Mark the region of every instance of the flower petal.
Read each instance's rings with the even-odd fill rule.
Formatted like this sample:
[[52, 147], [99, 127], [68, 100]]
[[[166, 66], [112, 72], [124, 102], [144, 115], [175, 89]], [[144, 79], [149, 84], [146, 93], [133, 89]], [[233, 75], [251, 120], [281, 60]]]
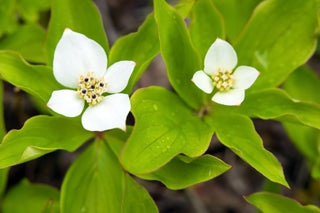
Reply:
[[75, 117], [81, 114], [82, 111], [84, 107], [84, 100], [80, 98], [76, 91], [64, 89], [65, 90], [59, 90], [53, 91], [53, 92], [47, 104], [47, 108], [48, 107], [57, 113], [69, 117]]
[[128, 83], [130, 77], [133, 71], [136, 64], [134, 61], [119, 61], [110, 66], [107, 71], [104, 77], [105, 81], [106, 84], [107, 82], [107, 86], [106, 88], [108, 93], [116, 93], [120, 92], [125, 89]]
[[235, 71], [233, 74], [234, 76], [235, 81], [233, 85], [234, 88], [239, 89], [246, 89], [250, 87], [255, 81], [259, 75], [260, 73], [255, 68], [248, 66], [239, 66]]
[[211, 46], [208, 51], [205, 57], [204, 64], [204, 70], [207, 74], [212, 75], [216, 72], [218, 68], [222, 68], [227, 70], [232, 69], [234, 69], [237, 63], [237, 56], [235, 51], [231, 45], [227, 42], [218, 38]]
[[223, 92], [217, 92], [212, 98], [213, 101], [218, 103], [220, 104], [232, 106], [233, 105], [240, 105], [244, 99], [245, 95], [245, 94], [244, 90], [240, 89], [230, 89], [229, 91]]
[[205, 92], [209, 94], [213, 91], [213, 83], [211, 78], [206, 74], [202, 71], [197, 71], [193, 76], [192, 80], [195, 84], [198, 87]]
[[119, 128], [125, 131], [126, 127], [126, 119], [129, 112], [131, 108], [129, 97], [127, 94], [114, 94], [105, 97], [99, 104], [90, 106], [86, 109], [82, 116], [82, 124], [84, 128], [90, 131], [103, 131], [115, 128]]
[[55, 77], [58, 82], [67, 87], [76, 88], [78, 85], [77, 79], [79, 79], [80, 75], [85, 75], [89, 72], [94, 72], [96, 77], [100, 78], [105, 74], [107, 66], [107, 58], [106, 54], [104, 50], [98, 43], [93, 40], [88, 38], [82, 34], [73, 31], [67, 28], [64, 32], [55, 50], [53, 64], [53, 72]]

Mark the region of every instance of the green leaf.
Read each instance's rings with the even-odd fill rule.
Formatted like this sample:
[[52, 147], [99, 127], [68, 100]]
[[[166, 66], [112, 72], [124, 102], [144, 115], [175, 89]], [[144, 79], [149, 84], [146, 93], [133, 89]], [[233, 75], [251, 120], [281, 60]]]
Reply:
[[118, 61], [123, 60], [131, 60], [136, 62], [137, 64], [128, 84], [125, 93], [130, 93], [132, 89], [135, 84], [139, 79], [142, 74], [151, 62], [154, 57], [158, 54], [160, 50], [158, 34], [156, 28], [156, 24], [153, 15], [149, 15], [145, 21], [141, 26], [138, 31], [138, 32], [130, 34], [121, 38], [117, 40], [113, 46], [110, 51], [109, 59], [110, 65]]
[[[165, 184], [168, 188], [173, 189], [182, 189], [195, 184], [201, 182], [211, 179], [223, 173], [231, 167], [217, 158], [209, 155], [202, 156], [198, 158], [191, 158], [182, 155], [178, 155], [165, 165], [159, 169], [154, 172], [148, 174], [142, 175], [138, 175], [138, 177], [149, 180], [156, 180], [160, 181]], [[125, 141], [127, 140], [131, 133], [131, 129], [128, 125], [127, 132], [124, 132], [120, 130], [116, 130], [108, 131], [105, 135], [105, 139], [110, 147], [117, 156], [119, 157]]]
[[242, 32], [252, 13], [255, 8], [262, 0], [223, 0], [224, 1], [218, 0], [211, 0], [217, 8], [222, 15], [225, 23], [226, 33], [227, 39], [231, 41], [232, 42], [236, 41], [236, 40], [241, 32]]
[[293, 1], [283, 0], [268, 0], [260, 4], [255, 11], [235, 47], [238, 54], [239, 64], [252, 66], [258, 69], [261, 73], [254, 85], [249, 89], [258, 89], [274, 87], [282, 83], [289, 75], [293, 71], [298, 67], [306, 62], [308, 58], [312, 55], [315, 49], [317, 38], [316, 34], [317, 26], [316, 14], [319, 8], [319, 0], [297, 0]]
[[121, 161], [126, 170], [134, 174], [141, 174], [148, 173], [157, 169], [167, 163], [175, 156], [182, 153], [190, 157], [195, 157], [199, 156], [205, 152], [210, 142], [212, 134], [211, 128], [206, 124], [189, 108], [185, 104], [179, 97], [165, 89], [160, 87], [148, 87], [150, 88], [141, 89], [135, 92], [131, 98], [132, 112], [135, 117], [135, 127], [122, 152]]
[[59, 192], [55, 189], [46, 185], [36, 184], [31, 184], [27, 179], [23, 179], [19, 184], [15, 186], [9, 191], [4, 200], [3, 207], [3, 213], [21, 213], [19, 212], [28, 213], [42, 212], [46, 209], [50, 209], [50, 211], [45, 211], [46, 212], [55, 213], [59, 213]]
[[74, 31], [78, 32], [83, 34], [89, 38], [94, 40], [102, 46], [107, 53], [108, 51], [108, 44], [107, 40], [102, 23], [100, 14], [97, 8], [91, 0], [53, 0], [51, 16], [48, 32], [46, 44], [46, 50], [47, 64], [52, 67], [53, 61], [54, 51], [58, 42], [62, 35], [65, 28], [67, 27]]
[[213, 5], [211, 0], [198, 0], [192, 10], [191, 16], [192, 20], [189, 30], [192, 41], [195, 47], [199, 52], [202, 59], [204, 60], [206, 54], [209, 48], [215, 40], [219, 37], [223, 39], [225, 38], [224, 23], [221, 15]]
[[262, 212], [267, 213], [281, 213], [285, 212], [296, 213], [320, 213], [320, 209], [315, 206], [311, 205], [303, 206], [299, 203], [296, 201], [276, 194], [264, 192], [260, 192], [254, 194], [247, 197], [246, 198], [247, 201], [252, 204], [259, 208]]
[[317, 74], [312, 71], [312, 70], [305, 66], [302, 66], [293, 72], [285, 82], [283, 86], [283, 88], [290, 96], [296, 100], [307, 101], [320, 104], [320, 97], [319, 93], [320, 89], [320, 79]]
[[119, 159], [120, 154], [125, 143], [131, 134], [133, 127], [131, 126], [127, 126], [126, 132], [123, 131], [119, 129], [113, 129], [108, 131], [104, 133], [104, 139], [107, 143], [110, 148]]
[[17, 10], [21, 15], [24, 20], [28, 22], [34, 22], [34, 23], [38, 21], [40, 17], [40, 11], [49, 10], [51, 5], [51, 0], [31, 0], [33, 1], [27, 0], [16, 0], [16, 4]]
[[4, 34], [13, 32], [17, 26], [17, 24], [15, 16], [15, 1], [13, 0], [0, 0], [0, 37]]
[[287, 122], [283, 122], [283, 125], [287, 133], [291, 140], [302, 154], [307, 158], [310, 167], [312, 172], [311, 173], [314, 178], [319, 178], [320, 176], [320, 130], [299, 124], [295, 124]]
[[[128, 84], [126, 89], [122, 92], [131, 93], [132, 88], [139, 79], [143, 72], [144, 72], [155, 56], [159, 54], [160, 50], [159, 35], [158, 37], [157, 26], [154, 17], [153, 13], [148, 16], [144, 22], [140, 27], [137, 32], [122, 37], [118, 39], [112, 47], [110, 51], [109, 58], [109, 63], [110, 65], [118, 61], [123, 60], [131, 60], [136, 62], [137, 64]], [[194, 0], [189, 2], [180, 4], [177, 7], [182, 16], [186, 17], [194, 3]]]
[[[283, 121], [288, 121], [302, 124], [310, 126], [316, 128], [320, 129], [320, 105], [305, 102], [295, 101], [288, 96], [283, 90], [274, 88], [272, 89], [267, 89], [252, 93], [246, 97], [244, 101], [239, 108], [232, 108], [234, 110], [251, 117], [256, 117], [264, 119], [275, 119]], [[232, 107], [224, 107], [230, 109]]]
[[86, 141], [92, 137], [94, 133], [84, 130], [80, 122], [76, 120], [63, 117], [56, 117], [40, 115], [31, 118], [25, 123], [22, 129], [18, 130], [12, 130], [4, 137], [3, 141], [0, 145], [0, 168], [4, 168], [10, 166], [22, 163], [39, 157], [50, 152], [60, 149], [63, 149], [69, 151], [74, 151]]
[[248, 117], [230, 112], [224, 112], [216, 110], [209, 115], [205, 118], [207, 123], [211, 125], [216, 133], [217, 136], [221, 143], [228, 147], [236, 154], [241, 158], [266, 177], [272, 181], [278, 183], [288, 186], [283, 173], [282, 168], [280, 164], [276, 158], [268, 151], [263, 147], [262, 140], [256, 132], [253, 125], [252, 121]]
[[102, 141], [97, 141], [89, 146], [76, 160], [69, 169], [62, 185], [61, 198], [61, 212], [71, 213], [86, 212], [125, 212], [129, 213], [133, 212], [146, 213], [157, 212], [157, 208], [145, 189], [140, 186], [127, 174], [122, 169], [117, 158], [107, 144]]
[[49, 99], [53, 90], [57, 90], [63, 88], [54, 78], [52, 69], [48, 67], [44, 66], [36, 66], [28, 64], [21, 56], [14, 52], [6, 51], [0, 51], [0, 72], [3, 78], [10, 83], [41, 99], [45, 104]]
[[208, 100], [208, 96], [197, 87], [191, 81], [194, 73], [200, 69], [203, 63], [201, 62], [200, 57], [192, 45], [190, 37], [183, 19], [175, 9], [170, 6], [163, 0], [154, 0], [154, 4], [155, 18], [158, 25], [158, 29], [160, 41], [160, 48], [162, 56], [167, 66], [168, 77], [172, 85], [181, 98], [189, 105], [193, 108], [200, 108], [201, 105]]
[[190, 158], [186, 156], [179, 155], [155, 172], [143, 175], [138, 175], [138, 177], [149, 180], [157, 180], [163, 183], [169, 188], [174, 190], [186, 188], [189, 186], [205, 181], [209, 180], [223, 173], [232, 167], [215, 157], [210, 155], [206, 155], [196, 158]]
[[[6, 169], [0, 169], [0, 198], [1, 198], [6, 188], [8, 178], [9, 168], [4, 168]], [[0, 203], [1, 205], [1, 200]]]
[[[307, 159], [312, 170], [312, 175], [315, 179], [320, 177], [320, 130], [299, 124], [295, 124], [284, 122], [283, 124], [290, 138], [295, 145], [300, 151]], [[320, 104], [320, 98], [319, 94], [320, 88], [320, 80], [318, 76], [311, 70], [304, 66], [305, 67], [301, 67], [292, 73], [286, 81], [283, 87], [288, 93], [292, 97], [297, 100], [307, 101]]]
[[34, 24], [26, 24], [28, 25], [23, 25], [17, 29], [14, 33], [10, 34], [6, 37], [0, 41], [0, 50], [11, 50], [18, 51], [26, 60], [34, 62], [45, 62], [44, 56], [43, 45], [45, 38], [45, 30], [41, 26]]

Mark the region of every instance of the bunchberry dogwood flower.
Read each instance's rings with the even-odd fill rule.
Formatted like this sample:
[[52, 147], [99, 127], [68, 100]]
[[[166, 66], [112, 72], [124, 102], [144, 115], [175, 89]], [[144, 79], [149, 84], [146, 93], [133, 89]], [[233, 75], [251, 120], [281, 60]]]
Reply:
[[[56, 47], [54, 54], [53, 67], [53, 73], [57, 81], [64, 86], [71, 89], [54, 90], [47, 104], [49, 108], [58, 113], [68, 117], [75, 117], [81, 114], [86, 104], [88, 105], [83, 114], [81, 119], [83, 127], [90, 131], [102, 131], [115, 128], [126, 129], [126, 119], [131, 107], [128, 95], [119, 93], [126, 87], [129, 79], [135, 67], [136, 63], [132, 61], [120, 61], [113, 64], [107, 70], [107, 55], [101, 46], [93, 40], [88, 38], [82, 34], [73, 31], [67, 28], [64, 32]], [[105, 93], [110, 94], [105, 96]]]
[[200, 89], [209, 94], [214, 92], [212, 99], [215, 102], [225, 105], [240, 105], [244, 99], [245, 95], [245, 89], [248, 89], [255, 81], [260, 73], [256, 69], [252, 67], [246, 66], [239, 66], [233, 73], [233, 70], [237, 64], [237, 56], [235, 51], [231, 45], [227, 42], [218, 38], [211, 46], [208, 51], [205, 57], [204, 64], [204, 71], [201, 70], [196, 72], [193, 76], [192, 80]]

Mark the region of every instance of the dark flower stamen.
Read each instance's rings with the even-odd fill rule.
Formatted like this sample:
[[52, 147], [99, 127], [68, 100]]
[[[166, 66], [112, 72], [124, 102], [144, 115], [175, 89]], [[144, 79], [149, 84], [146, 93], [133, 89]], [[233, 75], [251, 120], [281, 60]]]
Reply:
[[88, 105], [94, 105], [100, 102], [104, 98], [103, 93], [107, 91], [105, 87], [106, 83], [104, 83], [104, 77], [98, 78], [94, 78], [94, 73], [92, 72], [88, 72], [86, 77], [85, 77], [81, 75], [79, 79], [78, 80], [79, 85], [77, 91], [77, 92], [80, 96], [82, 98], [87, 101]]

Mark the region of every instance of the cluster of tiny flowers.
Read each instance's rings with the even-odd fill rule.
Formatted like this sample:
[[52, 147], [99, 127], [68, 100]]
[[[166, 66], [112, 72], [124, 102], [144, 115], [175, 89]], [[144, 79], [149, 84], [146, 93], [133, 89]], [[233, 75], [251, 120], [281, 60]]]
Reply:
[[105, 92], [106, 92], [106, 85], [104, 82], [104, 77], [103, 77], [99, 79], [94, 77], [94, 73], [92, 72], [88, 72], [86, 77], [85, 78], [82, 74], [78, 80], [79, 86], [77, 89], [77, 93], [81, 96], [80, 97], [87, 101], [88, 105], [94, 105], [100, 102], [100, 101], [105, 97], [101, 95]]
[[232, 86], [235, 81], [235, 79], [233, 79], [233, 75], [231, 75], [232, 70], [227, 70], [219, 68], [218, 68], [217, 72], [212, 76], [213, 81], [213, 85], [220, 91], [228, 91]]

